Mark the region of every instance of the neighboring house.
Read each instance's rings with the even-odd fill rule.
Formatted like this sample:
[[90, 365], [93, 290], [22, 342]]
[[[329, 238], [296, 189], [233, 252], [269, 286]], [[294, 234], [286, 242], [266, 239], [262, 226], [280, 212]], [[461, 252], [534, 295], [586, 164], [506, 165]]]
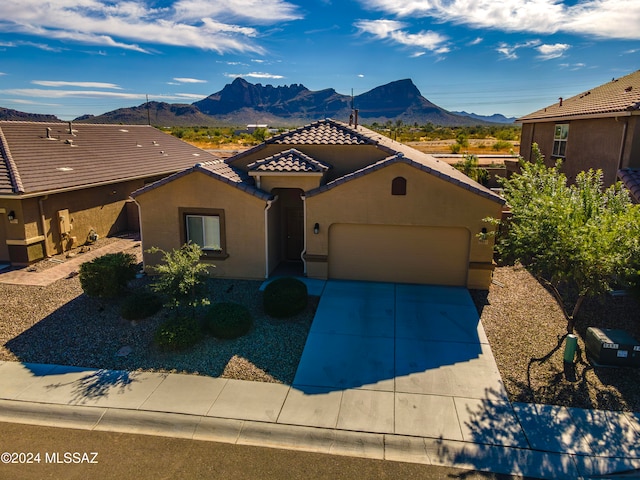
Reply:
[[[299, 273], [309, 277], [451, 285], [486, 289], [490, 285], [493, 268], [493, 241], [490, 224], [483, 222], [486, 217], [500, 218], [504, 200], [446, 163], [366, 129], [331, 120], [324, 120], [272, 137], [259, 145], [228, 159], [201, 163], [134, 192], [132, 196], [139, 205], [144, 252], [153, 246], [170, 251], [192, 240], [203, 247], [205, 261], [216, 266], [212, 273], [217, 277], [261, 279], [269, 277], [280, 264], [299, 265]], [[145, 267], [159, 261], [159, 256], [145, 253]]]
[[132, 192], [151, 182], [183, 169], [197, 161], [205, 161], [212, 157], [205, 152], [149, 126], [100, 125], [34, 122], [16, 122], [0, 121], [0, 261], [20, 265], [27, 264], [85, 243], [88, 237], [105, 236], [131, 229], [138, 230], [137, 209], [129, 197]]
[[605, 186], [616, 182], [616, 178], [619, 170], [640, 168], [640, 70], [630, 74], [567, 99], [559, 99], [559, 102], [525, 116], [516, 121], [523, 123], [520, 153], [526, 160], [530, 160], [532, 143], [537, 143], [548, 164], [554, 164], [557, 159], [562, 159], [564, 172], [571, 181], [579, 172], [590, 169], [602, 169]]

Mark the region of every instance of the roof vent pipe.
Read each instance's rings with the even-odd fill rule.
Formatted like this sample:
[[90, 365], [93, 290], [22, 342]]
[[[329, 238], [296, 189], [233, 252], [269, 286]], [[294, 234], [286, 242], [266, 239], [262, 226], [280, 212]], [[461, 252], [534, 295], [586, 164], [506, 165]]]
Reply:
[[50, 127], [46, 127], [46, 137], [47, 139], [51, 139], [51, 129]]
[[559, 97], [559, 106], [562, 107], [563, 105], [563, 98], [561, 97]]
[[67, 132], [71, 135], [73, 135], [72, 121], [69, 121], [68, 124], [69, 132]]
[[355, 113], [355, 117], [354, 126], [357, 130], [358, 124], [358, 115], [359, 111], [360, 110], [356, 109], [354, 111]]

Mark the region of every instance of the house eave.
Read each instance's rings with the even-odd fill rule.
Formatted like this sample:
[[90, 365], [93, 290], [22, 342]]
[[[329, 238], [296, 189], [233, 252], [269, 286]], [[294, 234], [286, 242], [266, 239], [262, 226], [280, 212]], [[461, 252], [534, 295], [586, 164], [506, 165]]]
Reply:
[[274, 176], [306, 176], [319, 177], [323, 176], [325, 172], [289, 172], [267, 171], [257, 171], [249, 171], [248, 174], [253, 177]]
[[169, 170], [171, 171], [159, 172], [151, 172], [144, 175], [93, 183], [67, 187], [30, 192], [10, 194], [0, 194], [0, 199], [6, 199], [21, 200], [31, 198], [82, 190], [104, 186], [117, 184], [131, 181], [140, 180], [151, 177], [170, 175], [176, 173], [176, 170]]
[[581, 120], [605, 118], [628, 117], [638, 115], [640, 115], [640, 110], [632, 110], [628, 111], [622, 111], [576, 115], [563, 115], [546, 117], [524, 118], [516, 119], [515, 123], [529, 124], [530, 123], [557, 122], [576, 120]]

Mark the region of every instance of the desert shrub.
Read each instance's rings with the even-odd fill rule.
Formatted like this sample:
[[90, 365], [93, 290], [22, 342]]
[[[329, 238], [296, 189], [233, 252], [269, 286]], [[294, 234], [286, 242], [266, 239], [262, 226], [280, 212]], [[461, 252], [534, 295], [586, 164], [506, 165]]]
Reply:
[[218, 303], [209, 307], [205, 315], [204, 322], [205, 329], [212, 335], [218, 338], [231, 339], [244, 335], [251, 329], [253, 322], [251, 315], [248, 309], [242, 305], [228, 302], [230, 303]]
[[161, 324], [155, 334], [154, 339], [157, 345], [164, 350], [182, 350], [192, 346], [199, 342], [203, 336], [202, 330], [199, 322], [194, 317], [188, 316], [173, 317]]
[[496, 151], [513, 148], [513, 144], [507, 141], [505, 141], [499, 140], [492, 145], [492, 148]]
[[306, 308], [308, 299], [308, 294], [306, 286], [302, 281], [291, 277], [285, 277], [274, 280], [265, 287], [263, 297], [263, 303], [265, 312], [272, 317], [281, 318], [289, 317], [299, 313]]
[[136, 273], [136, 259], [135, 255], [120, 252], [118, 253], [107, 254], [80, 265], [79, 274], [79, 279], [83, 290], [88, 296], [97, 297], [112, 298], [120, 294], [126, 287], [128, 282], [134, 278]]
[[127, 320], [140, 320], [151, 316], [159, 311], [163, 305], [162, 298], [158, 295], [145, 289], [135, 292], [131, 295], [126, 297], [121, 307], [121, 317]]
[[151, 286], [153, 291], [163, 296], [167, 301], [167, 306], [174, 308], [191, 307], [191, 314], [195, 318], [196, 307], [208, 304], [206, 293], [206, 281], [208, 277], [208, 266], [200, 261], [202, 251], [198, 244], [190, 243], [184, 245], [180, 248], [168, 252], [155, 247], [148, 250], [149, 253], [161, 253], [163, 257], [163, 263], [150, 267], [158, 274], [156, 280]]

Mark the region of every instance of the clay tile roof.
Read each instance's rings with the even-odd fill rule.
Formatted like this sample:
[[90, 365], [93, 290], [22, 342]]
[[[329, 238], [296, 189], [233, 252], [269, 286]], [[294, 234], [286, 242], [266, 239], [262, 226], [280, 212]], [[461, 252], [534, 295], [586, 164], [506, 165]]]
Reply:
[[196, 162], [213, 158], [208, 153], [150, 126], [138, 125], [103, 125], [74, 123], [70, 134], [68, 122], [20, 122], [0, 121], [0, 194], [38, 194], [64, 189], [77, 189], [103, 183], [115, 183], [131, 179], [167, 175], [191, 166]]
[[542, 119], [551, 119], [559, 117], [566, 117], [590, 115], [595, 116], [625, 112], [640, 112], [640, 70], [626, 76], [616, 79], [575, 96], [562, 100], [562, 106], [559, 102], [525, 116], [517, 120], [524, 122]]
[[265, 142], [267, 143], [293, 145], [308, 145], [312, 144], [331, 145], [352, 145], [373, 144], [377, 143], [366, 136], [362, 135], [356, 129], [345, 124], [328, 119], [325, 119], [279, 135], [272, 137]]
[[191, 173], [196, 172], [200, 172], [212, 177], [229, 185], [242, 190], [261, 199], [266, 200], [273, 199], [272, 195], [256, 188], [253, 180], [247, 173], [242, 170], [229, 165], [226, 161], [219, 159], [196, 164], [191, 167], [159, 180], [133, 192], [131, 196], [135, 198], [144, 193], [159, 187]]
[[312, 173], [321, 173], [327, 171], [329, 166], [322, 162], [318, 161], [295, 149], [290, 149], [252, 163], [247, 166], [249, 171], [264, 172], [289, 172]]
[[636, 169], [624, 169], [618, 171], [617, 175], [627, 189], [629, 190], [631, 197], [635, 203], [640, 203], [640, 170]]

